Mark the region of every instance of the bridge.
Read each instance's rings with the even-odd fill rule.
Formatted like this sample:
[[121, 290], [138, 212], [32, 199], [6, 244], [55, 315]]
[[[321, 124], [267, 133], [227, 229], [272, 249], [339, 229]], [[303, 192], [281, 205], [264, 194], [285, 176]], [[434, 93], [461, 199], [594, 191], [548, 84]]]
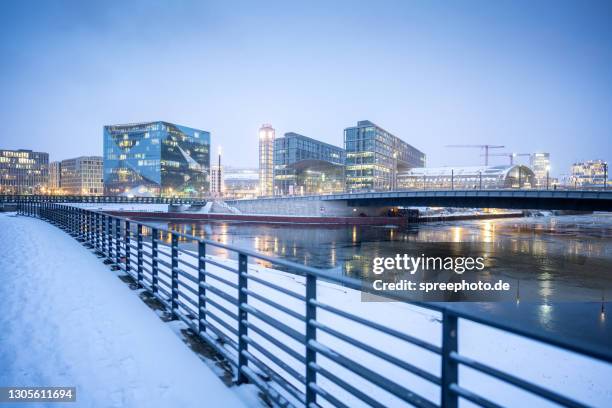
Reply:
[[371, 216], [384, 214], [392, 207], [419, 207], [423, 206], [436, 207], [524, 209], [588, 211], [612, 211], [612, 191], [574, 190], [412, 190], [408, 191], [373, 192], [286, 197], [262, 198], [255, 200], [244, 200], [226, 201], [246, 213], [274, 214], [284, 215], [288, 212], [310, 215], [348, 216], [361, 214]]
[[[481, 208], [559, 210], [582, 211], [612, 211], [612, 191], [600, 190], [537, 190], [409, 190], [380, 192], [346, 193], [323, 195], [260, 198], [249, 200], [226, 200], [226, 202], [245, 213], [283, 215], [330, 216], [383, 215], [392, 207], [419, 207], [424, 206], [437, 207]], [[201, 205], [207, 202], [206, 198], [149, 197], [93, 196], [1, 195], [0, 204], [9, 203], [92, 203], [192, 204]]]

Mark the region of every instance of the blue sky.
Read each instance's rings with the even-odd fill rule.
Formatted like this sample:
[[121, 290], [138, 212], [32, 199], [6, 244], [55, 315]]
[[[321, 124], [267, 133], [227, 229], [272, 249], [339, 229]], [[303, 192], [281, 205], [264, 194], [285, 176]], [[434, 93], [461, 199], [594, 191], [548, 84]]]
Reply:
[[[502, 144], [514, 152], [550, 151], [553, 174], [567, 173], [572, 161], [597, 158], [612, 160], [612, 1], [369, 1], [299, 2], [109, 1], [0, 1], [0, 118], [2, 125], [1, 148], [25, 148], [50, 152], [52, 161], [87, 154], [102, 154], [102, 125], [160, 119], [212, 131], [213, 146], [221, 145], [228, 165], [257, 166], [257, 130], [262, 123], [272, 123], [279, 136], [291, 130], [341, 146], [343, 129], [365, 118], [373, 121], [425, 152], [430, 166], [479, 164], [483, 160], [478, 150], [444, 148], [448, 144]], [[508, 159], [498, 156], [493, 163], [505, 164]]]

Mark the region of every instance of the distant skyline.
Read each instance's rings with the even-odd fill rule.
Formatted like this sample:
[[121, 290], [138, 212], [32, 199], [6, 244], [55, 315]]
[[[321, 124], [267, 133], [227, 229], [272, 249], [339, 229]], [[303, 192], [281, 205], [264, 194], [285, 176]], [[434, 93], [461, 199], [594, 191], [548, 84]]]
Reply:
[[[427, 154], [427, 166], [476, 165], [485, 162], [478, 149], [445, 149], [448, 144], [499, 144], [507, 146], [495, 152], [550, 152], [553, 175], [567, 174], [573, 161], [612, 158], [612, 1], [461, 1], [281, 2], [215, 1], [5, 1], [0, 3], [0, 120], [2, 124], [1, 148], [46, 151], [54, 161], [84, 155], [102, 155], [102, 129], [103, 125], [161, 120], [210, 131], [212, 140], [211, 158], [222, 145], [225, 165], [258, 167], [258, 130], [262, 123], [272, 123], [278, 137], [291, 131], [343, 147], [343, 129], [369, 119]], [[493, 157], [490, 164], [508, 164], [506, 157]], [[518, 157], [516, 163], [526, 163], [528, 158]]]

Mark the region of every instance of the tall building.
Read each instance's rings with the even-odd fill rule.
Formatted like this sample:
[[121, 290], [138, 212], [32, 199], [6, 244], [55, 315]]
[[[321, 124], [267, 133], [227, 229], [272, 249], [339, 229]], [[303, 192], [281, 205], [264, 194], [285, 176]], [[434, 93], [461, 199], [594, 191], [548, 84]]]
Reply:
[[25, 150], [0, 150], [0, 194], [46, 194], [49, 180], [49, 157], [48, 153]]
[[210, 192], [214, 195], [219, 196], [224, 195], [225, 190], [224, 179], [224, 171], [223, 166], [215, 165], [211, 166], [210, 175]]
[[48, 190], [50, 194], [61, 194], [61, 163], [58, 161], [54, 161], [49, 164], [49, 179]]
[[205, 131], [161, 121], [152, 122], [105, 126], [103, 130], [104, 138], [104, 178], [105, 194], [109, 195], [183, 197], [202, 197], [209, 193], [210, 133]]
[[344, 132], [344, 141], [346, 153], [346, 191], [383, 190], [391, 190], [397, 188], [397, 177], [398, 173], [412, 168], [425, 166], [425, 154], [417, 149], [368, 120], [358, 121], [357, 126], [346, 128]]
[[259, 172], [260, 194], [263, 196], [269, 196], [273, 195], [274, 165], [274, 149], [275, 131], [270, 124], [263, 124], [259, 130]]
[[274, 149], [274, 195], [289, 195], [322, 194], [343, 191], [345, 186], [344, 173], [345, 154], [344, 149], [295, 133], [290, 132], [275, 140]]
[[103, 158], [98, 156], [83, 156], [64, 160], [60, 163], [60, 183], [62, 194], [72, 195], [99, 196], [104, 194], [103, 175]]
[[549, 186], [550, 184], [550, 157], [549, 153], [533, 153], [530, 157], [530, 165], [535, 175], [535, 181], [537, 187], [546, 187], [547, 181], [547, 177]]
[[603, 187], [609, 177], [608, 163], [602, 160], [593, 160], [589, 161], [574, 163], [571, 167], [570, 186], [590, 188], [588, 187]]

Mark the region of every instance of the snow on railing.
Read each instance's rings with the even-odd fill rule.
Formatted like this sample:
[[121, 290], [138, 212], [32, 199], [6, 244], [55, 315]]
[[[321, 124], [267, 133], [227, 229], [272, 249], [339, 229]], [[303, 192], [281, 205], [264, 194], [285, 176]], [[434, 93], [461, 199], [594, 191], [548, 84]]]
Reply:
[[[371, 303], [356, 311], [360, 304], [338, 301], [340, 291], [359, 293], [363, 288], [359, 281], [252, 251], [200, 238], [97, 211], [49, 202], [22, 202], [18, 214], [38, 217], [56, 225], [93, 250], [115, 269], [120, 269], [132, 277], [139, 287], [149, 292], [163, 304], [172, 317], [179, 319], [233, 365], [236, 384], [253, 383], [277, 406], [357, 406], [365, 404], [377, 407], [403, 404], [421, 407], [457, 407], [460, 398], [488, 408], [500, 405], [482, 393], [487, 389], [468, 389], [464, 383], [465, 367], [547, 400], [566, 406], [581, 407], [586, 405], [558, 392], [461, 354], [458, 345], [460, 321], [467, 321], [520, 336], [525, 339], [570, 351], [608, 363], [612, 362], [610, 354], [590, 349], [587, 345], [547, 338], [492, 320], [487, 320], [437, 304], [412, 303], [407, 313], [425, 309], [432, 317], [440, 333], [428, 339], [417, 337], [415, 324], [401, 327], [381, 323], [398, 322], [395, 316], [366, 316], [377, 304]], [[284, 268], [289, 274], [249, 264], [249, 259]], [[206, 251], [213, 248], [235, 255], [235, 259], [212, 256]], [[185, 242], [195, 243], [198, 250], [192, 251], [178, 245]]]

